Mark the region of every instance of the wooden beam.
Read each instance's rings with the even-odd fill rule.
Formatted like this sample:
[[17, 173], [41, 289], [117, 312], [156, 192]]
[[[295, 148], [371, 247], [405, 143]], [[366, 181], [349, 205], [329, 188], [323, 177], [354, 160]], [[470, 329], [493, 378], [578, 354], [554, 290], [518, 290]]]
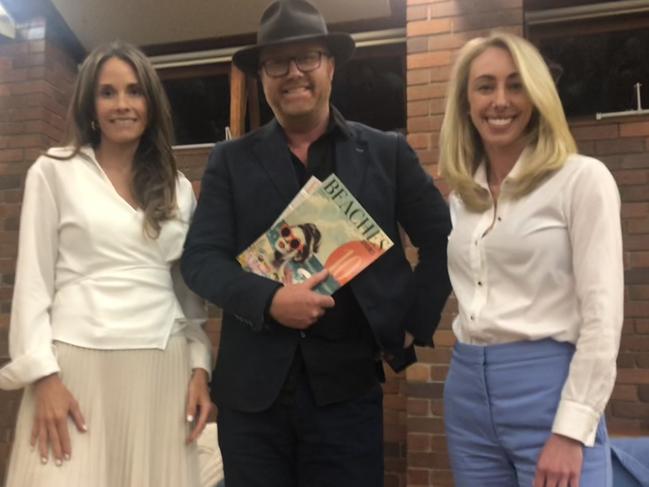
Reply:
[[260, 126], [260, 104], [258, 88], [258, 83], [257, 79], [249, 78], [248, 81], [248, 105], [250, 126], [250, 130], [254, 130]]
[[246, 75], [233, 64], [231, 64], [230, 77], [230, 131], [233, 138], [237, 138], [244, 134], [245, 130], [245, 122], [247, 95], [246, 84]]

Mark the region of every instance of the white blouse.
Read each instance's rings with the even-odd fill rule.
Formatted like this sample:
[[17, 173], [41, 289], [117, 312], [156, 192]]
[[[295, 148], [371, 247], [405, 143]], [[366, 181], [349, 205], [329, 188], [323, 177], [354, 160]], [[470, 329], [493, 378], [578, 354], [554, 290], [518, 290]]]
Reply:
[[[178, 265], [190, 219], [195, 206], [195, 199], [190, 182], [179, 173], [175, 192], [179, 208], [177, 218], [164, 222], [158, 239], [146, 238], [143, 229], [143, 212], [132, 207], [119, 195], [97, 161], [91, 148], [83, 148], [81, 154], [63, 162], [43, 155], [32, 165], [27, 174], [21, 216], [19, 244], [9, 337], [10, 363], [0, 370], [0, 389], [17, 389], [60, 370], [51, 342], [60, 341], [90, 349], [164, 349], [172, 332], [186, 334], [190, 349], [191, 367], [210, 371], [210, 343], [201, 326], [207, 317], [203, 302], [187, 288], [180, 276]], [[51, 149], [50, 153], [57, 155], [69, 154], [69, 149]]]
[[[577, 345], [553, 425], [553, 432], [579, 440], [588, 446], [593, 446], [598, 422], [613, 388], [616, 374], [616, 361], [623, 320], [623, 262], [619, 195], [615, 181], [604, 164], [595, 159], [579, 155], [569, 156], [565, 165], [528, 195], [516, 200], [500, 196], [496, 206], [482, 213], [469, 211], [457, 195], [451, 195], [450, 205], [453, 228], [448, 244], [449, 272], [459, 306], [459, 312], [452, 325], [459, 342], [478, 345], [487, 345], [549, 338]], [[488, 191], [485, 164], [481, 164], [473, 178]], [[502, 194], [506, 194], [508, 181], [520, 172], [520, 158], [502, 185]]]

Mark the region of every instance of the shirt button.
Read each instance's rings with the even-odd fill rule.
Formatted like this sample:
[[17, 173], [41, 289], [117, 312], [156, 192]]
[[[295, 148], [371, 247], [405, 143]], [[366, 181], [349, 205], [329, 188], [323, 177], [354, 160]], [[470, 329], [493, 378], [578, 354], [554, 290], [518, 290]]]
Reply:
[[497, 219], [498, 221], [502, 221], [502, 217], [498, 216]]
[[302, 338], [306, 338], [306, 333], [304, 331], [300, 331], [300, 337]]
[[477, 239], [474, 243], [476, 247], [477, 246], [478, 246], [479, 243]]
[[470, 320], [473, 320], [471, 321], [475, 320], [475, 316], [473, 315], [471, 315], [470, 318]]
[[477, 282], [478, 286], [482, 286], [482, 281], [479, 281]]

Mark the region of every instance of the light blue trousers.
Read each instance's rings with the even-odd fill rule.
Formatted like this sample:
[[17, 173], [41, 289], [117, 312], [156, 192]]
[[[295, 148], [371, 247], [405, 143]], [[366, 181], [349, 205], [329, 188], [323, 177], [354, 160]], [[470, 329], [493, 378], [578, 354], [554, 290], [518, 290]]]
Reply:
[[[444, 411], [448, 448], [456, 487], [532, 487], [539, 455], [550, 434], [553, 421], [574, 350], [574, 345], [548, 339], [534, 342], [530, 341], [483, 347], [456, 343], [444, 391]], [[609, 441], [604, 418], [599, 423], [594, 447], [585, 447], [581, 483], [581, 487], [612, 487], [612, 473]]]

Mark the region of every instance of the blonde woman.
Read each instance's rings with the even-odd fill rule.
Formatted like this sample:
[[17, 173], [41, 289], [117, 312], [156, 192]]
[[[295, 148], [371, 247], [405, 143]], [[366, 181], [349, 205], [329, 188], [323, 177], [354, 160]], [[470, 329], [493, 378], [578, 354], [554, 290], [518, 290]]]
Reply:
[[598, 487], [611, 486], [609, 445], [603, 413], [615, 381], [617, 353], [623, 318], [623, 274], [619, 194], [611, 174], [599, 160], [577, 154], [553, 80], [539, 52], [527, 40], [498, 31], [485, 38], [472, 39], [459, 53], [450, 83], [445, 116], [441, 132], [441, 171], [453, 190], [450, 199], [453, 229], [448, 242], [449, 271], [460, 310], [452, 326], [457, 339], [445, 388], [445, 421], [451, 462], [457, 487]]
[[212, 407], [207, 386], [211, 346], [200, 325], [206, 316], [201, 301], [186, 288], [178, 271], [178, 261], [195, 202], [190, 182], [177, 172], [171, 146], [171, 121], [168, 103], [156, 72], [142, 52], [127, 43], [117, 42], [95, 48], [80, 68], [69, 111], [69, 146], [49, 150], [28, 170], [23, 201], [10, 334], [11, 362], [0, 371], [0, 387], [8, 389], [25, 388], [18, 418], [6, 487], [198, 487], [198, 456], [194, 440], [202, 430]]

